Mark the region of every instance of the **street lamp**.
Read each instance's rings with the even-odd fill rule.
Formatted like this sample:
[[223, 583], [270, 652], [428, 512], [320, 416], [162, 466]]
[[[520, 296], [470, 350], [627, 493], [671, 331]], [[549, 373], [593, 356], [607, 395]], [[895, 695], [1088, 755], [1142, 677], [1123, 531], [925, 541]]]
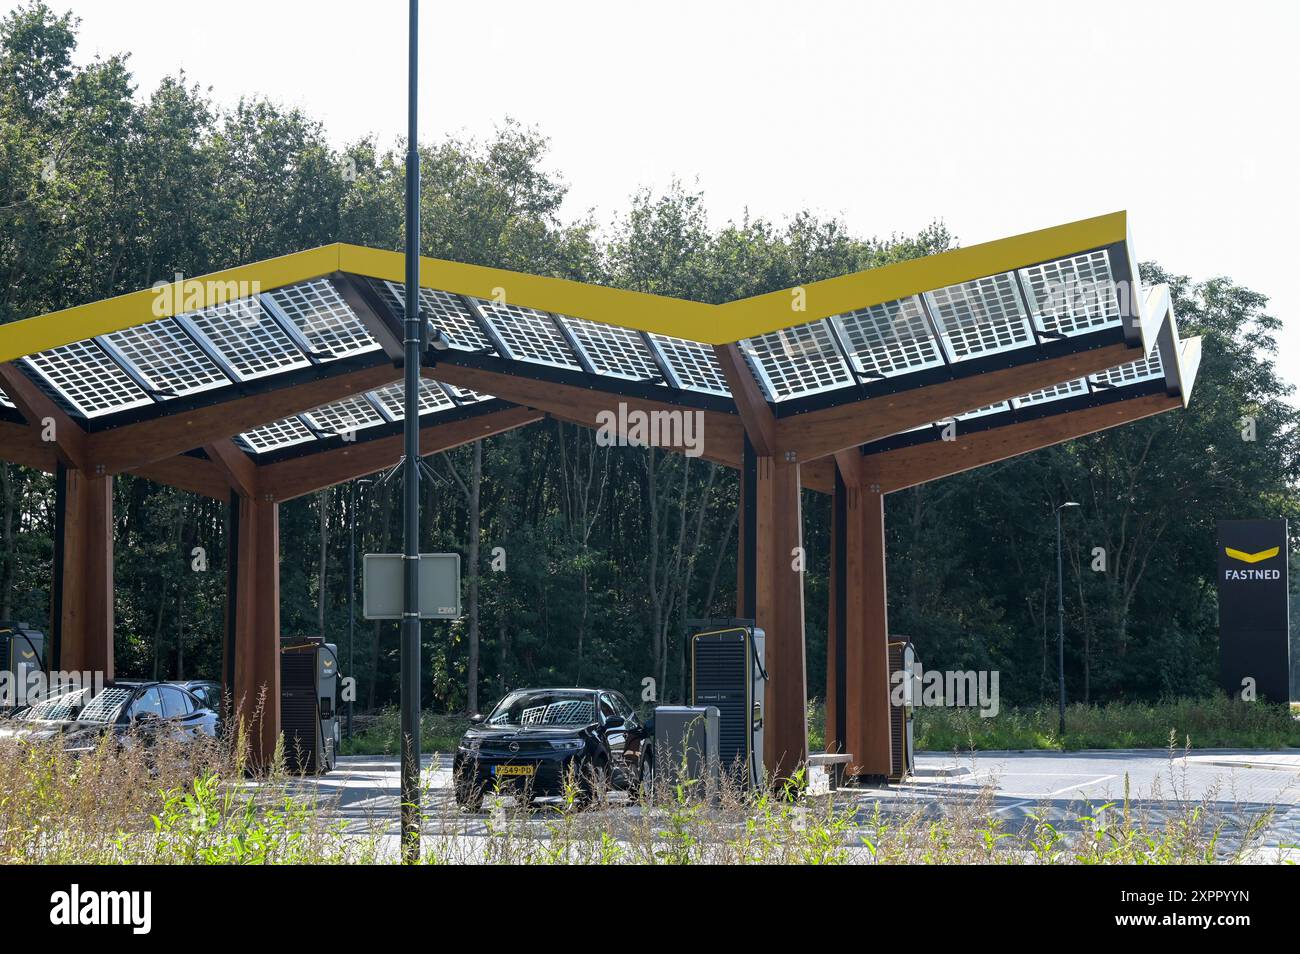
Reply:
[[1055, 508], [1058, 580], [1058, 676], [1059, 698], [1059, 735], [1064, 739], [1065, 729], [1065, 707], [1066, 703], [1064, 665], [1064, 626], [1063, 581], [1062, 530], [1061, 513], [1063, 509], [1079, 507], [1078, 502], [1068, 501]]
[[421, 627], [418, 609], [420, 497], [419, 490], [419, 413], [420, 362], [422, 346], [419, 273], [420, 201], [420, 159], [418, 151], [418, 0], [409, 0], [408, 99], [408, 135], [405, 174], [405, 290], [403, 336], [404, 421], [403, 426], [403, 609], [400, 644], [401, 843], [403, 861], [414, 864], [420, 860], [421, 819], [419, 778], [420, 768], [420, 657]]
[[[349, 485], [349, 529], [350, 533], [348, 571], [348, 676], [355, 679], [354, 656], [355, 614], [355, 562], [356, 540], [356, 488], [357, 484], [368, 485], [374, 482], [369, 479], [352, 480]], [[349, 697], [347, 706], [346, 737], [350, 741], [352, 737], [353, 723], [353, 698]], [[355, 684], [352, 696], [355, 696]]]

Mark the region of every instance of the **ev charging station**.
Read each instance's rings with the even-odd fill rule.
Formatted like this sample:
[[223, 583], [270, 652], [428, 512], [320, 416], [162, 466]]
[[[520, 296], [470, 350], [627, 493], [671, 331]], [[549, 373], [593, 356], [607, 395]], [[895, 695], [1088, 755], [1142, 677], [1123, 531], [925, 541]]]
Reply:
[[715, 707], [719, 717], [704, 724], [717, 726], [716, 757], [723, 772], [735, 773], [737, 779], [747, 785], [761, 786], [767, 777], [764, 762], [764, 711], [767, 674], [764, 663], [765, 633], [749, 619], [724, 618], [688, 621], [695, 630], [689, 641], [691, 680], [691, 705], [695, 707]]
[[891, 695], [890, 722], [891, 763], [893, 767], [888, 778], [892, 783], [901, 781], [914, 772], [914, 708], [917, 691], [916, 674], [918, 660], [913, 643], [905, 637], [894, 637], [888, 644], [890, 674], [901, 673], [902, 699], [897, 701]]
[[0, 713], [27, 704], [26, 693], [31, 674], [45, 670], [43, 660], [45, 644], [44, 634], [22, 623], [0, 624], [0, 675], [8, 684], [0, 695]]
[[337, 647], [317, 637], [284, 644], [281, 649], [281, 719], [285, 742], [285, 760], [288, 771], [304, 774], [325, 774], [336, 765], [339, 728], [337, 707], [338, 665]]

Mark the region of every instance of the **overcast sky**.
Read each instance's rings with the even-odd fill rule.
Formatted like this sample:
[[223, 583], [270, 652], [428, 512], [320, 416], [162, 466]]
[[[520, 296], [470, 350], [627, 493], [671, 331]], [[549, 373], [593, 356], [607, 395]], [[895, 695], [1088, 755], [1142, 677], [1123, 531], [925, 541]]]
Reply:
[[[607, 222], [639, 186], [662, 188], [675, 176], [702, 187], [714, 225], [749, 212], [779, 220], [802, 208], [839, 216], [864, 236], [913, 231], [939, 218], [968, 244], [1127, 208], [1138, 255], [1199, 279], [1222, 273], [1271, 297], [1273, 313], [1287, 322], [1281, 341], [1284, 374], [1300, 384], [1296, 242], [1300, 164], [1296, 66], [1300, 3], [968, 2], [784, 3], [434, 3], [422, 4], [421, 138], [453, 133], [483, 136], [507, 115], [536, 126], [553, 141], [551, 164], [571, 182], [570, 215], [592, 208]], [[223, 103], [260, 94], [300, 107], [323, 121], [336, 144], [370, 133], [389, 143], [406, 132], [406, 2], [145, 2], [64, 0], [81, 18], [81, 58], [127, 51], [142, 93], [181, 67]]]

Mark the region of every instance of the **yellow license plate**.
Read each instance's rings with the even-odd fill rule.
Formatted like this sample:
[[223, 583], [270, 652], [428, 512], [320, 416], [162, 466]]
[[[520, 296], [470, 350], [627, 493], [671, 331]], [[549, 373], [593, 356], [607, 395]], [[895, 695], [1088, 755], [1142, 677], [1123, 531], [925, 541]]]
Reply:
[[536, 770], [536, 766], [532, 765], [499, 765], [493, 767], [493, 773], [497, 776], [514, 776], [531, 777], [535, 775]]

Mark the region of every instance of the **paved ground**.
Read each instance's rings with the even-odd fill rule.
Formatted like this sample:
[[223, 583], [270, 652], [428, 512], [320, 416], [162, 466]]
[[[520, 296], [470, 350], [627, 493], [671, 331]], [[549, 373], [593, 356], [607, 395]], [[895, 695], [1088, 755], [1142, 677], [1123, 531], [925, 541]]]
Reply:
[[[957, 804], [982, 799], [1014, 829], [1031, 813], [1048, 816], [1058, 827], [1074, 828], [1074, 819], [1105, 804], [1124, 800], [1126, 782], [1131, 802], [1156, 817], [1178, 810], [1178, 800], [1208, 801], [1234, 826], [1244, 826], [1267, 811], [1275, 814], [1265, 846], [1291, 854], [1300, 843], [1300, 753], [1205, 750], [1172, 759], [1165, 750], [1114, 750], [1066, 753], [1030, 752], [991, 752], [968, 758], [921, 753], [915, 776], [906, 783], [885, 788], [841, 789], [836, 800], [870, 806], [879, 801], [883, 811], [898, 813], [935, 813]], [[344, 756], [334, 774], [301, 782], [329, 801], [337, 801], [336, 816], [359, 829], [389, 828], [397, 810], [398, 766], [396, 758]], [[431, 831], [455, 808], [451, 794], [450, 761], [446, 755], [425, 758], [426, 810]]]
[[988, 752], [972, 758], [924, 754], [918, 757], [918, 772], [912, 780], [875, 795], [902, 803], [974, 798], [982, 791], [992, 792], [991, 809], [1006, 818], [1009, 828], [1032, 812], [1073, 827], [1072, 820], [1111, 802], [1122, 803], [1127, 792], [1130, 801], [1157, 818], [1179, 810], [1188, 800], [1209, 805], [1232, 826], [1245, 826], [1267, 812], [1272, 814], [1266, 846], [1287, 850], [1300, 845], [1300, 753], [1235, 750], [1202, 750], [1172, 759], [1167, 751], [1138, 749], [1060, 753], [1050, 752]]

